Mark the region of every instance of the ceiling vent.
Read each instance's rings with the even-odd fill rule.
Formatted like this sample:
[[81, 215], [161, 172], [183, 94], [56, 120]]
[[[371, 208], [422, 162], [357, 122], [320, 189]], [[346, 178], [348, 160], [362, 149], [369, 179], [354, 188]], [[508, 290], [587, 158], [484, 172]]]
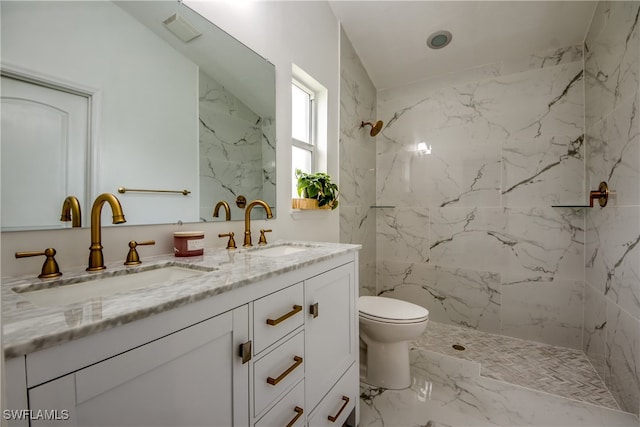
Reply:
[[167, 29], [184, 42], [186, 43], [196, 38], [202, 34], [199, 31], [183, 17], [176, 13], [163, 21], [163, 23]]

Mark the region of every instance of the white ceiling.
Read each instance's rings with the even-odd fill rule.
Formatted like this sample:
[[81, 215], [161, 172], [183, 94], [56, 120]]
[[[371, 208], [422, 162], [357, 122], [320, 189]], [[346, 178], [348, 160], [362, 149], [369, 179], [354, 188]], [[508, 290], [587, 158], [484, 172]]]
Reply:
[[[329, 0], [329, 4], [343, 27], [374, 84], [378, 90], [399, 86], [449, 72], [463, 70], [507, 59], [519, 59], [531, 54], [582, 43], [596, 6], [596, 1], [395, 1], [364, 0], [359, 1]], [[443, 49], [435, 50], [426, 47], [426, 40], [432, 32], [448, 29], [453, 35], [451, 44]]]

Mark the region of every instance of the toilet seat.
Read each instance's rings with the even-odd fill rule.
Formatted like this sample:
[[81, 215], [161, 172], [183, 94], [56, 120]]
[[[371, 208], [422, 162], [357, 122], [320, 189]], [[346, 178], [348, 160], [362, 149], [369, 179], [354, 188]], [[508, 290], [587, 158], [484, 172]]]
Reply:
[[367, 319], [378, 322], [400, 324], [419, 323], [428, 320], [428, 310], [416, 304], [393, 298], [370, 296], [363, 296], [359, 298], [359, 314], [361, 318]]

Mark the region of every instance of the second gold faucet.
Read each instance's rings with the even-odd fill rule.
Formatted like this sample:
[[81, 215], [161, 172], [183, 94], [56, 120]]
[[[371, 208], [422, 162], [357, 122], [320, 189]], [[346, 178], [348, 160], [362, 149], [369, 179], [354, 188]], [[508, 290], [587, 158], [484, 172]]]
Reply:
[[116, 196], [110, 193], [103, 193], [96, 198], [93, 204], [91, 212], [91, 242], [89, 259], [89, 263], [86, 271], [97, 271], [105, 269], [101, 240], [101, 213], [104, 203], [107, 202], [111, 207], [113, 219], [113, 224], [118, 224], [126, 222], [121, 205]]
[[259, 205], [263, 207], [266, 211], [267, 215], [267, 219], [273, 218], [272, 212], [270, 207], [267, 203], [263, 201], [258, 199], [251, 202], [247, 205], [245, 213], [245, 225], [244, 242], [243, 247], [248, 247], [252, 246], [251, 234], [250, 223], [250, 215], [251, 211], [254, 206]]

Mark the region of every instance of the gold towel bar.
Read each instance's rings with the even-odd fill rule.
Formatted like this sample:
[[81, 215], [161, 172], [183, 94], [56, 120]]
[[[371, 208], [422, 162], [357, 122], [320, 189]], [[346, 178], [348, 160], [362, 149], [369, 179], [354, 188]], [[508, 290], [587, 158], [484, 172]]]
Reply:
[[180, 193], [186, 196], [187, 195], [191, 193], [189, 190], [158, 190], [136, 189], [132, 189], [123, 187], [119, 187], [118, 190], [119, 193], [132, 192], [130, 191], [137, 192], [146, 192], [167, 193]]

